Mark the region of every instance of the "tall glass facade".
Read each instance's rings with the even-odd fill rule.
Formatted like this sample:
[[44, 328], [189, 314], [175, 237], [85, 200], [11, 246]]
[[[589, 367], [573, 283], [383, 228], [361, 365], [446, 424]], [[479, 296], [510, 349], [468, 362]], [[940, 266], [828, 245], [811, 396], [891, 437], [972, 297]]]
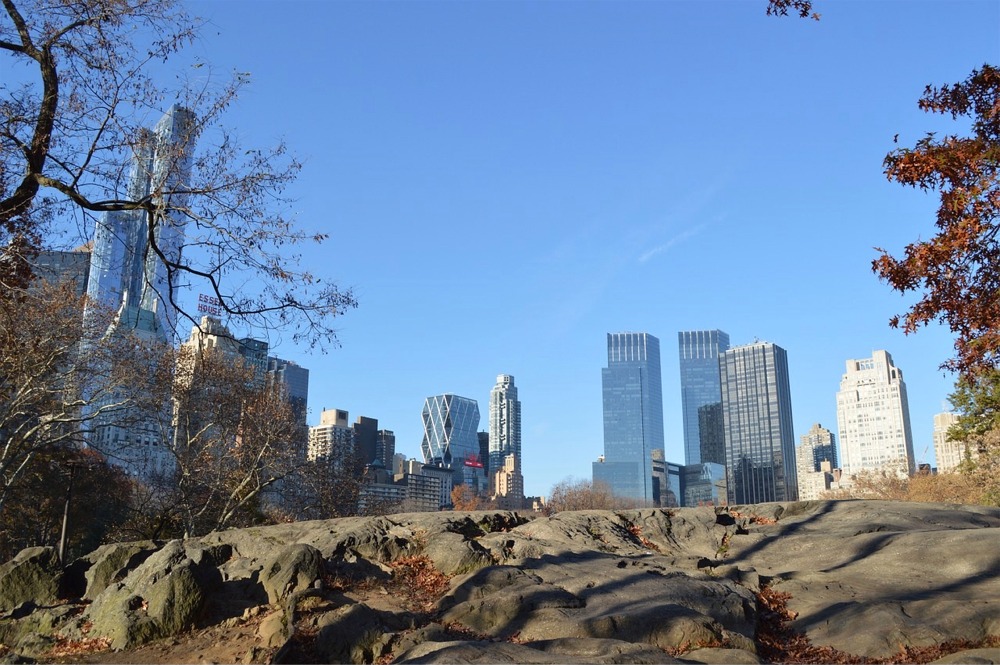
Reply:
[[729, 503], [750, 503], [797, 500], [797, 480], [787, 354], [785, 350], [768, 341], [728, 349], [719, 359], [727, 462], [727, 493]]
[[724, 439], [721, 414], [721, 386], [719, 368], [719, 355], [729, 349], [729, 334], [719, 330], [699, 330], [678, 332], [679, 365], [682, 408], [685, 465], [692, 465], [707, 462], [725, 464]]
[[422, 417], [424, 432], [421, 449], [425, 463], [449, 467], [461, 467], [470, 456], [479, 454], [478, 428], [480, 417], [478, 405], [475, 400], [451, 394], [444, 394], [426, 398], [422, 412]]
[[[174, 330], [176, 312], [166, 299], [171, 286], [165, 263], [153, 252], [147, 251], [148, 215], [144, 210], [110, 212], [96, 225], [87, 295], [95, 302], [114, 310], [143, 310], [154, 314], [153, 323], [158, 333], [169, 336]], [[153, 236], [167, 260], [178, 262], [181, 256], [186, 218], [171, 211], [187, 204], [186, 184], [190, 177], [193, 154], [195, 125], [193, 112], [175, 105], [161, 119], [153, 130], [142, 132], [137, 138], [127, 191], [130, 200], [146, 199], [155, 193], [166, 212], [154, 218]], [[132, 315], [132, 320], [143, 321], [145, 317]]]
[[515, 454], [515, 469], [520, 474], [521, 462], [521, 407], [513, 375], [502, 374], [497, 377], [497, 383], [491, 391], [489, 409], [489, 451], [488, 468], [492, 473], [503, 468], [505, 456]]
[[662, 451], [664, 443], [659, 339], [647, 333], [611, 333], [607, 335], [608, 353], [608, 367], [602, 370], [604, 433], [604, 455], [601, 461], [593, 463], [593, 481], [606, 483], [615, 495], [636, 500], [652, 506], [654, 501], [652, 463], [653, 449]]

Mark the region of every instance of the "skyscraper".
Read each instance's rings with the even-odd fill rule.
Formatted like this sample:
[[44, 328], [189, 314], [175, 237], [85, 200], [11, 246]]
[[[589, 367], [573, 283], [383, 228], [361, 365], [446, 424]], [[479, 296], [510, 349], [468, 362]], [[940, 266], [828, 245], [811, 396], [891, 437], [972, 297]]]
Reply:
[[521, 463], [521, 407], [513, 375], [502, 374], [497, 376], [497, 382], [490, 394], [489, 413], [489, 469], [498, 469], [502, 467], [504, 458], [511, 454], [516, 456], [518, 469]]
[[[88, 284], [88, 295], [93, 302], [119, 313], [118, 325], [137, 329], [164, 339], [174, 332], [175, 312], [167, 297], [172, 286], [165, 263], [149, 247], [149, 215], [145, 210], [111, 211], [96, 224]], [[190, 176], [193, 153], [195, 125], [193, 112], [175, 105], [161, 119], [152, 131], [143, 131], [137, 139], [126, 195], [131, 200], [153, 199], [169, 209], [184, 205], [188, 196], [183, 190]], [[153, 238], [168, 262], [180, 262], [186, 218], [179, 214], [168, 212], [154, 218]]]
[[607, 484], [615, 495], [652, 505], [654, 498], [652, 479], [652, 454], [654, 449], [662, 450], [664, 442], [659, 340], [649, 333], [608, 333], [608, 367], [602, 370], [604, 433], [604, 455], [602, 460], [593, 464], [593, 480]]
[[480, 416], [478, 405], [475, 400], [451, 394], [443, 394], [426, 398], [422, 413], [424, 433], [421, 445], [421, 450], [425, 463], [451, 467], [461, 466], [471, 456], [478, 457], [479, 447], [478, 428]]
[[497, 382], [490, 394], [489, 413], [489, 457], [488, 464], [490, 483], [490, 494], [498, 500], [519, 506], [523, 499], [523, 485], [521, 449], [521, 407], [513, 376], [501, 373], [497, 378]]
[[725, 463], [725, 455], [721, 406], [721, 387], [719, 369], [719, 355], [729, 349], [729, 335], [719, 330], [679, 331], [678, 340], [685, 460], [686, 466], [704, 462]]
[[267, 380], [273, 385], [281, 386], [284, 391], [299, 424], [305, 426], [307, 421], [308, 403], [309, 370], [291, 361], [281, 359], [270, 355], [267, 359], [266, 374]]
[[729, 503], [749, 503], [796, 500], [797, 484], [791, 403], [787, 357], [786, 351], [771, 342], [756, 342], [752, 344], [727, 349], [719, 359], [722, 394], [722, 408], [726, 446], [727, 496]]
[[52, 283], [69, 282], [74, 286], [74, 294], [79, 297], [87, 293], [87, 283], [89, 271], [91, 250], [89, 245], [85, 245], [70, 251], [46, 250], [38, 253], [32, 266], [32, 271], [36, 279]]
[[899, 473], [912, 474], [916, 471], [906, 389], [901, 370], [894, 366], [891, 354], [879, 349], [869, 358], [848, 360], [837, 397], [838, 426], [844, 472], [852, 475], [865, 470], [878, 470], [893, 466]]

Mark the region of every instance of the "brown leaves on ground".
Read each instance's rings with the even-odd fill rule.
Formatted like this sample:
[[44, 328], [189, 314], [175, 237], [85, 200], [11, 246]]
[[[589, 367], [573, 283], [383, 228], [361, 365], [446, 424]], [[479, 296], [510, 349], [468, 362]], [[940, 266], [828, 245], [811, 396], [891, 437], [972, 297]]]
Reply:
[[734, 510], [730, 510], [729, 513], [734, 519], [746, 519], [750, 524], [771, 525], [778, 523], [776, 519], [754, 514], [744, 514]]
[[660, 548], [654, 543], [646, 538], [643, 534], [641, 529], [642, 528], [635, 524], [630, 524], [627, 528], [628, 531], [634, 539], [641, 543], [644, 548], [654, 551], [661, 552]]
[[401, 598], [406, 605], [415, 610], [428, 611], [432, 608], [434, 604], [447, 590], [450, 578], [436, 569], [429, 558], [421, 555], [397, 559], [389, 564], [393, 571], [393, 577], [391, 583], [391, 592]]
[[111, 647], [111, 639], [104, 637], [72, 639], [60, 637], [52, 648], [43, 656], [47, 660], [58, 658], [77, 657], [82, 655], [105, 651]]
[[952, 640], [938, 644], [920, 647], [900, 645], [898, 654], [885, 658], [878, 658], [854, 655], [829, 646], [814, 646], [807, 637], [792, 630], [787, 624], [798, 616], [787, 608], [787, 601], [791, 598], [790, 594], [778, 591], [766, 585], [757, 593], [758, 623], [755, 639], [758, 647], [758, 654], [767, 662], [814, 664], [864, 664], [876, 665], [928, 663], [955, 652], [971, 649], [1000, 647], [1000, 635], [989, 636], [983, 640], [975, 642], [968, 640]]

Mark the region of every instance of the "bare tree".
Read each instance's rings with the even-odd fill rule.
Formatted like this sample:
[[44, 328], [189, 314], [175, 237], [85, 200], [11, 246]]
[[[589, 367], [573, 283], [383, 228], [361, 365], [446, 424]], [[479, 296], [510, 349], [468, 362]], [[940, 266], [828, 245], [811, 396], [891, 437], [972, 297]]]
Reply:
[[94, 317], [87, 326], [82, 323], [82, 302], [70, 284], [42, 282], [28, 290], [4, 290], [0, 297], [0, 513], [4, 508], [12, 489], [31, 466], [35, 456], [68, 449], [81, 443], [95, 421], [111, 413], [136, 404], [140, 395], [152, 395], [157, 372], [150, 372], [148, 349], [126, 333], [107, 338], [92, 334], [85, 353], [81, 353], [81, 344], [88, 334], [88, 325], [99, 328], [107, 325], [107, 318]]
[[262, 380], [251, 365], [214, 348], [194, 348], [185, 345], [180, 351], [174, 388], [174, 424], [172, 440], [166, 444], [175, 462], [174, 472], [168, 475], [165, 490], [172, 510], [177, 511], [188, 537], [228, 526], [245, 525], [261, 519], [261, 501], [265, 492], [297, 470], [302, 465], [302, 457], [295, 443], [300, 429], [290, 404], [280, 387]]
[[[168, 89], [155, 81], [149, 67], [167, 60], [194, 39], [200, 25], [174, 0], [0, 0], [0, 53], [5, 57], [0, 94], [0, 283], [6, 286], [24, 285], [31, 254], [37, 251], [58, 220], [76, 219], [80, 233], [88, 238], [104, 214], [131, 210], [145, 218], [146, 256], [167, 278], [158, 295], [163, 302], [178, 306], [176, 289], [181, 277], [215, 296], [226, 315], [240, 319], [251, 335], [277, 327], [290, 331], [294, 339], [312, 344], [336, 343], [331, 318], [356, 304], [352, 295], [298, 267], [295, 245], [325, 238], [296, 229], [290, 221], [284, 191], [301, 167], [282, 144], [268, 149], [245, 149], [222, 127], [223, 115], [250, 77], [239, 72], [216, 86], [201, 68], [198, 80], [182, 80], [177, 89]], [[130, 189], [128, 180], [148, 142], [148, 128], [163, 111], [176, 103], [191, 113], [192, 123], [185, 129], [168, 157], [158, 161], [147, 190]], [[169, 227], [183, 227], [183, 252], [163, 241]], [[194, 315], [180, 311], [197, 325]], [[203, 148], [194, 152], [195, 139]]]
[[548, 515], [563, 511], [584, 510], [606, 510], [635, 508], [640, 506], [639, 502], [631, 499], [616, 496], [608, 485], [584, 479], [575, 481], [571, 478], [566, 478], [553, 486], [543, 512]]

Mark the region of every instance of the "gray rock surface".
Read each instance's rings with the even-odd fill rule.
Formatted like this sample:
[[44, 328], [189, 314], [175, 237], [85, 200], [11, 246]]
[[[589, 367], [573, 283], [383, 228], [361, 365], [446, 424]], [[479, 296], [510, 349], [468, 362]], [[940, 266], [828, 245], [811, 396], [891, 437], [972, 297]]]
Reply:
[[260, 574], [260, 579], [270, 603], [276, 603], [288, 597], [291, 593], [311, 587], [323, 572], [323, 556], [315, 547], [301, 543], [296, 543], [278, 551], [274, 557], [265, 563]]
[[85, 575], [86, 587], [83, 598], [87, 600], [94, 600], [110, 583], [121, 580], [131, 571], [140, 565], [162, 545], [151, 541], [139, 541], [127, 543], [115, 543], [103, 546], [86, 556], [81, 558], [88, 563]]
[[190, 556], [182, 541], [176, 540], [168, 543], [134, 570], [122, 581], [111, 584], [100, 593], [84, 613], [84, 619], [90, 621], [92, 636], [109, 638], [113, 648], [124, 649], [158, 638], [173, 635], [192, 626], [202, 609], [208, 594], [213, 588], [211, 582], [218, 560], [210, 554], [211, 550], [195, 545]]
[[61, 571], [56, 550], [51, 547], [36, 547], [23, 550], [12, 560], [0, 566], [0, 612], [8, 612], [26, 603], [41, 606], [50, 604], [56, 601], [59, 595], [59, 585]]
[[[109, 546], [89, 555], [86, 570], [90, 607], [40, 608], [42, 598], [52, 598], [53, 571], [49, 567], [37, 597], [8, 600], [7, 617], [0, 617], [0, 641], [38, 651], [53, 634], [79, 635], [84, 622], [92, 622], [89, 635], [110, 637], [115, 648], [124, 648], [214, 622], [237, 624], [257, 615], [265, 617], [247, 658], [318, 658], [328, 662], [403, 662], [756, 663], [782, 656], [762, 649], [757, 630], [778, 620], [758, 602], [759, 591], [787, 593], [788, 626], [815, 645], [867, 657], [890, 658], [902, 646], [923, 647], [960, 639], [979, 645], [1000, 631], [1000, 510], [979, 507], [864, 501], [842, 501], [663, 510], [583, 511], [531, 518], [515, 512], [419, 513], [286, 524], [221, 532], [188, 541], [173, 541], [150, 555], [148, 543]], [[1000, 663], [997, 649], [969, 649], [938, 661]], [[0, 568], [7, 575], [42, 553], [28, 552]]]

